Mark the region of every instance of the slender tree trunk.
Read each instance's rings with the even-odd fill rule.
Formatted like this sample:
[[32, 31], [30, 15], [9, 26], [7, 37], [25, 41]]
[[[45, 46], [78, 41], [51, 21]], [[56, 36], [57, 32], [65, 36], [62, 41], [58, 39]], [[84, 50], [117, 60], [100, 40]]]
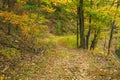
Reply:
[[77, 49], [79, 46], [79, 23], [77, 18]]
[[[114, 28], [116, 27], [115, 22], [116, 17], [117, 13], [117, 11], [114, 16], [114, 20], [111, 21], [111, 28], [110, 37], [108, 45], [108, 56], [110, 53], [111, 45], [113, 36]], [[120, 4], [120, 0], [117, 0], [117, 4], [116, 8], [117, 10]]]
[[80, 0], [79, 15], [79, 23], [80, 29], [79, 27], [80, 31], [80, 48], [81, 48], [85, 49], [86, 47], [85, 46], [85, 42], [84, 29], [84, 17], [83, 4], [83, 0]]
[[[91, 33], [91, 25], [92, 19], [90, 14], [89, 16], [89, 28], [88, 32], [86, 36], [86, 49], [90, 48], [89, 47], [89, 40]], [[92, 10], [92, 0], [90, 2], [90, 7]]]
[[7, 24], [8, 30], [7, 34], [10, 35], [11, 33], [11, 25], [9, 21], [8, 22]]
[[89, 40], [91, 33], [91, 14], [89, 17], [89, 25], [90, 23], [88, 32], [87, 34], [86, 37], [86, 49], [90, 48], [89, 47]]
[[[11, 25], [9, 20], [8, 22], [8, 26], [7, 24], [8, 28], [8, 33], [6, 34], [10, 35], [11, 33]], [[8, 0], [8, 12], [11, 12], [10, 0]]]
[[91, 51], [93, 49], [94, 50], [96, 46], [98, 41], [98, 37], [100, 33], [100, 26], [96, 32], [95, 30], [94, 39], [92, 41], [90, 48]]
[[80, 11], [80, 6], [78, 4], [77, 9], [77, 19], [76, 17], [77, 21], [76, 19], [77, 25], [77, 30], [76, 28], [77, 36], [77, 47], [78, 49], [80, 45], [79, 44], [79, 37], [80, 39], [79, 34], [79, 25], [80, 27], [79, 22], [79, 16], [80, 18], [79, 11], [80, 13], [79, 9]]
[[111, 23], [111, 29], [109, 42], [108, 47], [108, 56], [110, 54], [110, 50], [112, 41], [113, 35], [115, 25], [115, 21], [114, 19]]
[[93, 38], [90, 48], [91, 51], [93, 49], [94, 51], [97, 40], [97, 35], [95, 31], [94, 38], [94, 40]]

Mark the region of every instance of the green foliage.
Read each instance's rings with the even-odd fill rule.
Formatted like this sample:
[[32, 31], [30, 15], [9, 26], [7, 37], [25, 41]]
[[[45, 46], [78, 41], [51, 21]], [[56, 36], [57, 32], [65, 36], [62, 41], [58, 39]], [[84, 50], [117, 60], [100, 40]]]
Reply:
[[0, 50], [0, 55], [4, 56], [5, 58], [9, 60], [13, 60], [17, 59], [21, 57], [21, 55], [19, 51], [20, 50], [18, 50], [14, 48], [8, 48]]
[[[119, 38], [120, 37], [120, 33], [119, 32], [115, 34], [114, 33], [114, 38]], [[118, 42], [117, 47], [119, 47], [119, 43]]]
[[120, 48], [120, 43], [117, 43], [116, 47], [119, 48]]
[[117, 47], [115, 51], [116, 55], [120, 58], [120, 43], [117, 43], [116, 47]]
[[29, 10], [37, 9], [38, 7], [34, 5], [30, 6], [32, 5], [24, 5], [24, 9]]
[[76, 36], [63, 36], [62, 38], [58, 40], [59, 44], [68, 48], [76, 48]]
[[[71, 33], [76, 30], [76, 25], [77, 11], [77, 7], [79, 6], [80, 0], [3, 0], [7, 2], [4, 7], [6, 8], [4, 10], [2, 0], [0, 1], [0, 30], [0, 46], [2, 45], [0, 52], [0, 59], [3, 59], [3, 58], [8, 61], [16, 61], [19, 57], [20, 59], [21, 53], [19, 52], [24, 52], [23, 57], [26, 53], [45, 53], [47, 50], [46, 58], [40, 62], [36, 61], [39, 65], [39, 66], [31, 68], [32, 64], [30, 63], [23, 65], [26, 68], [21, 70], [25, 74], [19, 74], [19, 77], [17, 74], [19, 73], [13, 74], [13, 80], [16, 79], [14, 80], [20, 79], [20, 76], [31, 77], [36, 71], [43, 70], [44, 75], [48, 71], [44, 72], [45, 66], [41, 63], [45, 63], [48, 68], [50, 67], [47, 65], [50, 61], [54, 63], [54, 58], [58, 57], [63, 58], [70, 58], [70, 54], [63, 50], [64, 51], [57, 51], [53, 48], [60, 47], [61, 49], [61, 45], [64, 48], [76, 48], [76, 38], [73, 34], [73, 36], [53, 37], [49, 36], [49, 29], [54, 29], [51, 31], [55, 31], [52, 33], [56, 33], [56, 35], [62, 35], [68, 33], [74, 34], [75, 33]], [[110, 24], [111, 20], [115, 20], [115, 24], [118, 28], [120, 25], [120, 14], [116, 14], [116, 13], [120, 13], [120, 9], [116, 10], [116, 1], [113, 5], [114, 0], [113, 1], [103, 0], [92, 0], [92, 4], [91, 5], [90, 0], [83, 0], [84, 2], [84, 7], [83, 5], [84, 13], [85, 33], [85, 37], [87, 36], [86, 35], [89, 30], [89, 24], [92, 28], [91, 29], [90, 40], [89, 38], [90, 42], [93, 38], [96, 30], [100, 30], [99, 32], [103, 31], [103, 35], [98, 34], [98, 36], [95, 40], [96, 45], [97, 43], [100, 38], [99, 36], [103, 37], [101, 40], [102, 41], [105, 35], [105, 33], [107, 37], [110, 29]], [[98, 48], [95, 48], [94, 53], [98, 53], [98, 55], [102, 56], [106, 55], [106, 53]], [[6, 34], [8, 30], [8, 23], [10, 23], [11, 30], [14, 29], [11, 35], [6, 35]], [[116, 53], [119, 57], [120, 55], [120, 46], [119, 42], [117, 46]], [[91, 56], [91, 61], [94, 62], [96, 58], [92, 57]], [[120, 35], [116, 33], [115, 37], [119, 37]], [[89, 21], [90, 15], [92, 20], [91, 23]], [[48, 62], [44, 62], [44, 60], [48, 60]], [[52, 59], [50, 60], [47, 58], [51, 58], [52, 55]], [[26, 78], [22, 80], [29, 80]], [[50, 50], [54, 50], [51, 53]], [[35, 58], [39, 57], [35, 55]], [[17, 25], [18, 29], [15, 28]], [[16, 5], [11, 5], [13, 3]], [[74, 75], [71, 76], [71, 80], [73, 76]], [[3, 61], [5, 64], [4, 59]], [[15, 3], [13, 2], [16, 1]]]
[[46, 44], [45, 42], [46, 46], [49, 46], [47, 47], [52, 48], [56, 46], [56, 42], [52, 39], [50, 39]]
[[56, 41], [53, 39], [44, 39], [41, 44], [44, 46], [42, 47], [45, 47], [47, 49], [55, 48], [56, 44]]
[[120, 58], [120, 49], [117, 49], [115, 52], [118, 57]]
[[41, 4], [42, 4], [46, 6], [51, 6], [51, 2], [48, 0], [41, 0]]
[[56, 31], [58, 35], [61, 35], [62, 34], [61, 27], [61, 23], [62, 22], [58, 21], [56, 23]]

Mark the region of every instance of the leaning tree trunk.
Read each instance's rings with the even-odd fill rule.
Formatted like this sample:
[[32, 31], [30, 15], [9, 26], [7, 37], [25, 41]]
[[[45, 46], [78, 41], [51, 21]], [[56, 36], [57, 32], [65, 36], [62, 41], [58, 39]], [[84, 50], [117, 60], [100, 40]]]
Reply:
[[90, 49], [91, 51], [93, 49], [94, 50], [96, 46], [98, 41], [98, 37], [100, 33], [100, 26], [97, 31], [95, 31], [94, 37], [91, 44]]
[[[115, 23], [115, 19], [117, 14], [117, 11], [114, 16], [114, 20], [111, 21], [111, 28], [110, 37], [108, 45], [108, 56], [110, 53], [111, 45], [113, 36], [114, 28], [116, 27]], [[120, 4], [120, 0], [117, 0], [117, 4], [116, 8], [117, 10]]]
[[111, 23], [111, 29], [109, 42], [108, 47], [108, 54], [110, 54], [110, 50], [112, 41], [113, 35], [115, 25], [115, 21], [114, 19]]

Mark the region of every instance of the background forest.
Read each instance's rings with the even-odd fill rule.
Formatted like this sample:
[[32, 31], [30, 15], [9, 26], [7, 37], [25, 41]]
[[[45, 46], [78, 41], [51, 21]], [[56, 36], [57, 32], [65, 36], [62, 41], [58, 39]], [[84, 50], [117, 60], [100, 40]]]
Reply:
[[0, 80], [120, 80], [120, 0], [0, 0]]

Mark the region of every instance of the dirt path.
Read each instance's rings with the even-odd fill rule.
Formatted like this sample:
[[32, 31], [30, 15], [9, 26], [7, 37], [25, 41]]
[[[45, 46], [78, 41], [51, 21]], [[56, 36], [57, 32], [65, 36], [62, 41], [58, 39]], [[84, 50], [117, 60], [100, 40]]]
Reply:
[[105, 56], [96, 55], [92, 56], [88, 51], [80, 49], [73, 49], [67, 48], [58, 44], [56, 39], [56, 42], [57, 46], [53, 49], [47, 50], [49, 51], [45, 54], [36, 54], [38, 55], [32, 54], [27, 54], [23, 60], [22, 60], [20, 64], [16, 66], [15, 70], [12, 73], [11, 71], [12, 79], [10, 80], [120, 80], [119, 73], [119, 68], [113, 67], [116, 65], [114, 64], [113, 66], [113, 62], [112, 64], [111, 59], [107, 59], [103, 57]]
[[[94, 57], [87, 51], [79, 49], [69, 49], [59, 45], [57, 47], [50, 52], [48, 53], [50, 54], [43, 55], [44, 61], [43, 59], [43, 64], [45, 64], [45, 66], [41, 68], [41, 72], [39, 72], [32, 77], [31, 76], [31, 80], [106, 80], [113, 80], [111, 79], [119, 80], [119, 70], [115, 67], [115, 63], [113, 66], [111, 60], [108, 59], [103, 56], [94, 55]], [[108, 67], [109, 65], [111, 68], [110, 70]], [[40, 61], [42, 62], [41, 59]]]
[[87, 53], [82, 51], [83, 50], [72, 49], [68, 49], [63, 47], [59, 47], [55, 49], [53, 54], [52, 52], [49, 57], [47, 56], [48, 61], [47, 59], [46, 63], [47, 63], [42, 72], [44, 73], [38, 73], [36, 76], [36, 74], [30, 79], [33, 80], [31, 79], [38, 80], [90, 80], [92, 79], [88, 76], [88, 72], [90, 61], [90, 60]]

